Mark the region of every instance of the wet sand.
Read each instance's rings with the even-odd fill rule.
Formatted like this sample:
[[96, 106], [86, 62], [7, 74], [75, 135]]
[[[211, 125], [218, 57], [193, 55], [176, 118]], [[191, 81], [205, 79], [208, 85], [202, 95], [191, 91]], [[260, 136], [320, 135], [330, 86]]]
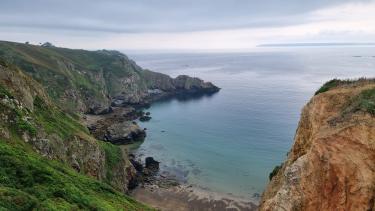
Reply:
[[141, 186], [132, 191], [131, 196], [137, 200], [163, 211], [227, 211], [250, 211], [257, 210], [256, 202], [253, 202], [240, 198], [233, 197], [229, 195], [224, 195], [207, 191], [196, 187], [183, 185], [173, 186], [175, 187], [162, 188], [156, 185], [148, 185], [141, 187]]

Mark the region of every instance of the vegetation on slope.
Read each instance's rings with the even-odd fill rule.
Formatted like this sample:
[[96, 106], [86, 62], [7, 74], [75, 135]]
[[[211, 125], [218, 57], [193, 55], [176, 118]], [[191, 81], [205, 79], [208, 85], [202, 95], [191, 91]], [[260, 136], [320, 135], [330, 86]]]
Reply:
[[109, 184], [113, 176], [111, 169], [115, 168], [116, 164], [121, 161], [121, 149], [117, 146], [107, 142], [99, 142], [101, 146], [105, 152], [106, 158], [106, 163], [105, 163], [107, 171], [106, 172], [106, 182]]
[[363, 91], [358, 95], [353, 98], [350, 104], [346, 109], [346, 111], [355, 112], [359, 111], [366, 112], [372, 115], [375, 115], [375, 88], [370, 88], [372, 89], [367, 89]]
[[315, 95], [319, 95], [318, 94], [326, 92], [335, 87], [340, 86], [338, 85], [345, 83], [341, 80], [337, 79], [333, 79], [327, 82], [315, 92]]
[[[34, 45], [0, 41], [0, 58], [15, 65], [31, 76], [45, 87], [49, 95], [55, 103], [64, 103], [63, 109], [72, 113], [76, 112], [82, 103], [88, 106], [94, 103], [107, 103], [109, 94], [114, 94], [124, 91], [121, 83], [116, 80], [126, 77], [133, 77], [135, 86], [126, 88], [129, 92], [133, 89], [140, 90], [146, 89], [145, 81], [141, 80], [140, 73], [142, 69], [120, 52], [103, 50], [97, 51], [76, 50], [72, 49], [53, 47], [45, 47]], [[64, 100], [64, 98], [68, 98], [73, 96], [76, 99]]]
[[368, 82], [375, 82], [375, 79], [372, 79], [360, 78], [358, 79], [347, 79], [343, 80], [339, 79], [333, 79], [327, 82], [315, 92], [315, 95], [326, 92], [334, 88], [341, 86], [348, 85], [353, 85]]
[[40, 97], [36, 96], [34, 100], [34, 109], [35, 119], [40, 126], [44, 128], [47, 133], [56, 133], [64, 140], [68, 139], [72, 135], [76, 133], [82, 131], [80, 132], [88, 133], [87, 128], [82, 125], [71, 117], [66, 114], [60, 110], [56, 108], [50, 108]]
[[[74, 119], [49, 102], [48, 98], [45, 98], [44, 90], [33, 80], [25, 75], [13, 66], [9, 66], [0, 60], [0, 115], [0, 210], [149, 210], [149, 208], [120, 193], [110, 186], [111, 182], [111, 174], [114, 167], [124, 161], [120, 159], [121, 153], [119, 147], [108, 143], [101, 143], [89, 135], [87, 129]], [[107, 178], [104, 178], [104, 183], [75, 171], [64, 161], [51, 160], [38, 154], [34, 149], [33, 140], [43, 138], [44, 133], [58, 135], [53, 137], [60, 137], [49, 141], [69, 143], [76, 134], [88, 139], [83, 141], [89, 142], [90, 146], [99, 146], [104, 153], [106, 166]], [[27, 106], [26, 100], [29, 96], [33, 100], [31, 105]], [[60, 143], [62, 147], [65, 143]]]
[[282, 167], [282, 163], [281, 165], [276, 165], [272, 171], [269, 175], [269, 180], [272, 180], [273, 177], [276, 176]]
[[34, 152], [24, 149], [21, 144], [15, 145], [8, 143], [4, 140], [0, 140], [0, 209], [19, 210], [30, 210], [34, 209], [51, 210], [142, 210], [149, 210], [146, 206], [142, 205], [120, 193], [116, 191], [110, 186], [88, 177], [80, 174], [65, 166], [59, 162], [45, 159]]

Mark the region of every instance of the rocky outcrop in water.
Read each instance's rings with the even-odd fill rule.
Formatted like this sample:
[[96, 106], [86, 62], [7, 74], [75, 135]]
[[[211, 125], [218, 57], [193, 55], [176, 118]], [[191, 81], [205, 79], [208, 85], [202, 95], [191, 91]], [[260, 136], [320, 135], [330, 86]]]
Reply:
[[333, 80], [324, 85], [303, 109], [293, 146], [286, 160], [272, 178], [262, 197], [260, 210], [309, 210], [313, 211], [320, 210], [375, 210], [375, 186], [375, 84], [373, 80], [362, 80], [356, 81], [345, 81]]
[[145, 101], [152, 101], [165, 98], [176, 96], [185, 96], [201, 94], [202, 95], [206, 94], [210, 94], [218, 92], [221, 89], [209, 82], [205, 82], [198, 78], [190, 77], [185, 75], [181, 75], [173, 79], [166, 75], [146, 70], [144, 70], [143, 75], [147, 82], [148, 80], [148, 95]]
[[146, 168], [152, 172], [157, 172], [159, 169], [159, 163], [161, 163], [153, 159], [155, 158], [152, 157], [146, 157], [145, 160], [145, 168]]

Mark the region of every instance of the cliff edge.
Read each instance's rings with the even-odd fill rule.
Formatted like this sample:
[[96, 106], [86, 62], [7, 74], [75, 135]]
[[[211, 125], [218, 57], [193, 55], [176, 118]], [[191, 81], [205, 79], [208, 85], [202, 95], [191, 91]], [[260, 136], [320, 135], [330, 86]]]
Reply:
[[375, 186], [375, 80], [360, 79], [356, 81], [346, 80], [347, 81], [335, 80], [326, 83], [303, 109], [292, 149], [288, 154], [286, 161], [271, 174], [272, 179], [263, 194], [259, 210], [374, 210]]
[[16, 66], [25, 73], [41, 84], [46, 90], [50, 98], [63, 110], [71, 114], [83, 113], [98, 114], [110, 113], [112, 107], [120, 107], [130, 105], [144, 105], [161, 98], [170, 97], [179, 94], [210, 94], [220, 90], [213, 84], [200, 79], [187, 76], [180, 76], [173, 78], [167, 75], [143, 69], [121, 52], [110, 50], [104, 50], [90, 51], [78, 49], [72, 49], [49, 46], [42, 46], [3, 41], [0, 41], [0, 58]]

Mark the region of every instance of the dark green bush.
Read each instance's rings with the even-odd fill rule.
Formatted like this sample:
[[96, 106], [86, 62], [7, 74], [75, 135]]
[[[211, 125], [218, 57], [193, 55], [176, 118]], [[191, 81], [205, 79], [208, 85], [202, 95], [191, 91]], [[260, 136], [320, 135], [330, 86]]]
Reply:
[[355, 97], [350, 106], [351, 110], [354, 111], [360, 111], [367, 112], [373, 115], [375, 115], [375, 88], [371, 89], [370, 89], [362, 91], [357, 97]]
[[277, 174], [282, 167], [282, 165], [279, 165], [275, 166], [271, 173], [269, 175], [269, 180], [273, 180], [272, 179], [276, 174], [277, 176]]
[[341, 80], [337, 79], [333, 79], [329, 81], [324, 84], [320, 89], [315, 92], [315, 95], [326, 92], [333, 88], [338, 87], [340, 85], [345, 84], [349, 84], [353, 81], [347, 80]]
[[333, 79], [325, 83], [320, 89], [315, 92], [315, 95], [326, 92], [332, 89], [333, 88], [344, 85], [349, 85], [362, 82], [375, 82], [375, 79], [372, 79], [360, 78], [358, 79], [353, 80], [347, 79], [343, 80], [339, 79]]

